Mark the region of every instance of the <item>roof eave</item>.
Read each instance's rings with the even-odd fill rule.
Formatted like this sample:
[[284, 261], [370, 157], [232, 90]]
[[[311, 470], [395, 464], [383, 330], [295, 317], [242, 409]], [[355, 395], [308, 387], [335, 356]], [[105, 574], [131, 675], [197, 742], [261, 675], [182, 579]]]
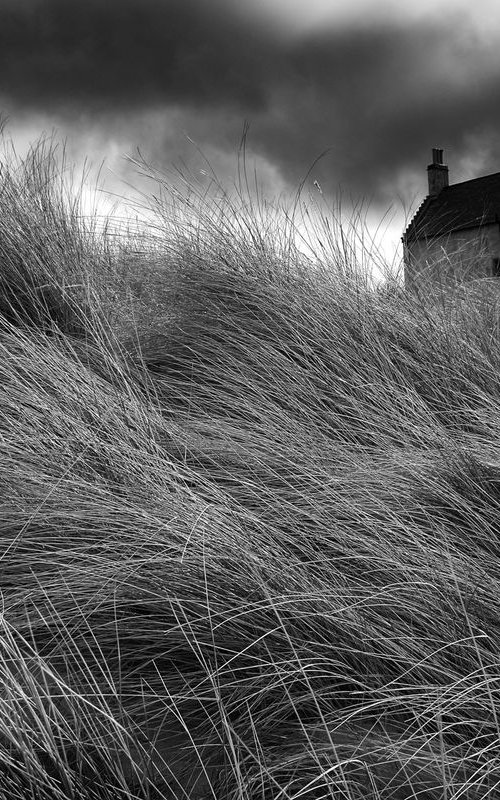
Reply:
[[468, 230], [481, 229], [492, 226], [498, 226], [498, 220], [492, 219], [487, 221], [471, 224], [466, 224], [451, 228], [446, 228], [445, 232], [427, 233], [424, 228], [420, 231], [414, 230], [408, 232], [408, 228], [403, 235], [403, 239], [406, 243], [411, 240], [430, 240], [439, 239], [457, 232]]

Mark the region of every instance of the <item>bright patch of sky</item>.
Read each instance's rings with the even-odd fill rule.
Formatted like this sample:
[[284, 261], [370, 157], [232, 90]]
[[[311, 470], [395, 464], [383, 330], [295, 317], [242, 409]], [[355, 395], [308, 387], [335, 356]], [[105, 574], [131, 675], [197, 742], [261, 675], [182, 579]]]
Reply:
[[285, 33], [303, 33], [307, 31], [313, 31], [329, 26], [361, 27], [375, 21], [409, 25], [434, 20], [440, 24], [449, 19], [451, 26], [458, 17], [467, 18], [471, 29], [480, 33], [486, 40], [500, 32], [500, 16], [498, 12], [498, 0], [477, 0], [473, 3], [468, 0], [422, 0], [410, 3], [399, 0], [349, 0], [349, 2], [338, 2], [332, 0], [244, 0], [225, 0], [230, 4], [232, 9], [245, 16], [261, 18]]

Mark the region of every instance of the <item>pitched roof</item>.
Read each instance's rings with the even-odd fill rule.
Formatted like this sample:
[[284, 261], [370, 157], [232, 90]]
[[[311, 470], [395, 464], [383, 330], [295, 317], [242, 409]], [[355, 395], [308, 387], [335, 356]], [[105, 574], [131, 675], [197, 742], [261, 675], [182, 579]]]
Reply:
[[438, 195], [426, 197], [420, 206], [406, 230], [403, 239], [409, 239], [428, 238], [445, 235], [460, 230], [477, 227], [498, 222], [500, 218], [500, 172], [449, 186], [442, 189]]

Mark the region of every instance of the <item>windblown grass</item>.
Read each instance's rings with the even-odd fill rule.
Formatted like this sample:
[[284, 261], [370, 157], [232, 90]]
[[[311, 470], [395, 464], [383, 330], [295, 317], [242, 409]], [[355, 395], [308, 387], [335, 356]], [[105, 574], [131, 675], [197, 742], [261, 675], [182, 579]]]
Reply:
[[467, 800], [497, 796], [499, 780], [500, 528], [500, 354], [495, 316], [464, 300], [460, 313], [388, 287], [378, 289], [330, 248], [312, 263], [294, 245], [290, 218], [280, 226], [264, 208], [196, 193], [157, 201], [157, 225], [135, 242], [113, 240], [86, 225], [63, 197], [54, 153], [39, 145], [25, 163], [4, 167], [0, 192], [0, 259], [1, 615], [0, 792], [10, 798], [101, 800], [185, 797], [224, 800], [369, 800]]

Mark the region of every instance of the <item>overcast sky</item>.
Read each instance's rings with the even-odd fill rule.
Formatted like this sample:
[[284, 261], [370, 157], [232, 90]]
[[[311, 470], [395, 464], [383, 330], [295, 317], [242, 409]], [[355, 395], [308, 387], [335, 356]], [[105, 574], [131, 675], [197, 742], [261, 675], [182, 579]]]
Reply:
[[137, 147], [160, 169], [184, 162], [196, 171], [201, 166], [192, 139], [224, 181], [234, 175], [237, 150], [245, 122], [249, 123], [248, 146], [268, 196], [295, 190], [317, 157], [327, 151], [311, 172], [309, 182], [318, 181], [327, 199], [339, 193], [368, 202], [381, 215], [392, 205], [396, 213], [392, 234], [401, 225], [403, 204], [418, 203], [426, 193], [426, 170], [432, 147], [443, 147], [452, 183], [500, 170], [500, 14], [495, 0], [424, 0], [411, 4], [393, 0], [139, 0], [0, 0], [0, 115], [8, 119], [7, 131], [21, 152], [39, 133], [55, 130], [67, 139], [70, 156], [79, 162], [87, 155], [95, 164], [105, 159], [111, 188], [117, 190], [117, 179], [135, 180], [123, 154], [132, 154]]

